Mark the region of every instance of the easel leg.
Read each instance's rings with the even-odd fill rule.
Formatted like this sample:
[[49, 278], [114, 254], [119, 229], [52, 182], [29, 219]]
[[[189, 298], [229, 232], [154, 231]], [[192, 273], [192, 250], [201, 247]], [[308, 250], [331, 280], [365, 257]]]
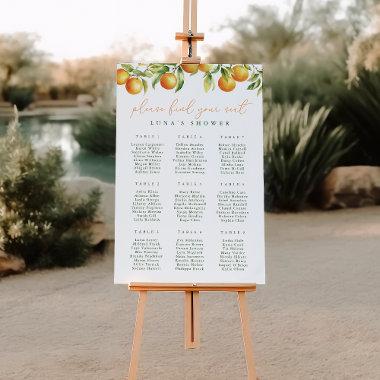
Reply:
[[142, 339], [143, 325], [144, 316], [145, 308], [147, 297], [147, 291], [139, 291], [139, 296], [137, 308], [134, 333], [132, 347], [130, 363], [128, 378], [128, 380], [136, 380], [137, 378], [138, 363], [141, 344]]
[[185, 291], [185, 308], [184, 312], [185, 330], [185, 349], [191, 349], [198, 348], [200, 344], [199, 332], [200, 324], [200, 317], [199, 319], [200, 311], [200, 304], [199, 291]]
[[242, 333], [244, 345], [246, 361], [248, 376], [248, 380], [256, 380], [256, 371], [255, 367], [253, 349], [253, 345], [250, 333], [249, 324], [249, 320], [248, 309], [246, 299], [246, 291], [238, 291], [238, 299], [240, 314]]

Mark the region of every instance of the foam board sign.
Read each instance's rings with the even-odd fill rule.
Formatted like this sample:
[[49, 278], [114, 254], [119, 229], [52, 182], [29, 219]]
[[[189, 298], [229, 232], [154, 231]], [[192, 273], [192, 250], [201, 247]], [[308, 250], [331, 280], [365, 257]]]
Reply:
[[124, 63], [117, 66], [117, 122], [115, 256], [115, 283], [126, 284], [133, 282], [190, 283], [257, 283], [265, 283], [263, 157], [262, 72], [261, 65], [200, 64], [174, 64], [156, 63], [146, 64]]

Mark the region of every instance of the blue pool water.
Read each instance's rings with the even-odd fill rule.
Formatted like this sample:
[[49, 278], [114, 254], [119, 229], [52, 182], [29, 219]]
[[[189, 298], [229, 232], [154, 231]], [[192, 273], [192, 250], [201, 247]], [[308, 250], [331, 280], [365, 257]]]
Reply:
[[[105, 182], [114, 183], [115, 179], [115, 157], [102, 156], [91, 153], [81, 149], [73, 136], [73, 132], [77, 126], [76, 120], [51, 120], [46, 117], [29, 117], [20, 119], [21, 124], [20, 129], [23, 136], [30, 141], [37, 152], [42, 154], [50, 146], [58, 147], [62, 150], [65, 162], [66, 173], [66, 177], [88, 176], [97, 178]], [[7, 121], [4, 119], [0, 119], [0, 135], [5, 134]]]

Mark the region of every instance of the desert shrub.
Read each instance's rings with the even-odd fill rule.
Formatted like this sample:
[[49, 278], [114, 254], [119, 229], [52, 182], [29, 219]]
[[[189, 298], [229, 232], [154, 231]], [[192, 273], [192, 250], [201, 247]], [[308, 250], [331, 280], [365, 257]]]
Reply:
[[49, 88], [49, 95], [50, 99], [55, 100], [59, 99], [59, 88], [57, 86], [53, 86]]
[[373, 72], [363, 71], [359, 74], [357, 83], [352, 83], [350, 88], [342, 89], [337, 96], [337, 104], [334, 110], [334, 118], [345, 125], [350, 133], [358, 140], [358, 146], [356, 150], [357, 155], [353, 158], [356, 164], [365, 164], [380, 165], [380, 72]]
[[326, 128], [325, 122], [330, 110], [323, 107], [314, 113], [309, 113], [309, 104], [302, 108], [299, 102], [292, 105], [273, 105], [265, 121], [265, 152], [266, 194], [267, 208], [274, 210], [298, 211], [304, 206], [310, 195], [323, 178], [335, 165], [338, 161], [352, 146], [346, 143], [346, 131], [340, 126], [333, 129]]
[[348, 56], [347, 65], [349, 81], [352, 82], [356, 80], [360, 71], [365, 70], [375, 72], [380, 70], [380, 4], [375, 0], [370, 8], [369, 6], [369, 15], [366, 25], [366, 29], [361, 31], [356, 37], [348, 49]]
[[109, 109], [104, 106], [96, 108], [90, 113], [82, 116], [74, 133], [76, 139], [82, 148], [97, 154], [106, 155], [115, 155], [116, 135], [116, 116], [114, 111]]
[[85, 227], [93, 221], [100, 199], [100, 193], [96, 188], [88, 194], [86, 198], [79, 200], [67, 195], [59, 180], [64, 174], [62, 153], [57, 149], [50, 149], [43, 157], [37, 157], [30, 144], [25, 142], [20, 135], [17, 126], [17, 119], [8, 126], [7, 135], [0, 139], [0, 248], [9, 253], [22, 257], [29, 268], [61, 266], [75, 266], [83, 264], [88, 256], [90, 245], [89, 241], [90, 237], [85, 231]]
[[12, 86], [5, 88], [3, 92], [4, 100], [9, 102], [14, 105], [16, 105], [19, 110], [21, 110], [25, 109], [28, 105], [32, 103], [34, 99], [34, 89], [30, 87], [21, 87]]
[[74, 99], [80, 94], [84, 92], [82, 88], [81, 88], [76, 84], [70, 84], [63, 86], [62, 92], [65, 99]]
[[344, 63], [339, 61], [333, 62], [328, 59], [319, 59], [315, 52], [313, 58], [310, 58], [310, 52], [308, 52], [307, 59], [303, 58], [294, 59], [288, 62], [280, 61], [272, 65], [265, 75], [265, 85], [271, 89], [272, 100], [274, 103], [291, 104], [299, 101], [304, 105], [310, 103], [310, 110], [314, 111], [324, 106], [332, 107], [334, 105], [337, 92], [344, 87], [345, 72], [342, 68]]

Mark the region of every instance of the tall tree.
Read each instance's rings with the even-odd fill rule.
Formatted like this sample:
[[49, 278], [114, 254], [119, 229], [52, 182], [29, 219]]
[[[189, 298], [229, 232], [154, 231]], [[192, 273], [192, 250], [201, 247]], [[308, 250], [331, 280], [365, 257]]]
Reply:
[[36, 43], [38, 39], [36, 35], [24, 33], [16, 33], [14, 34], [0, 34], [0, 88], [2, 96], [7, 87], [14, 84], [20, 84], [21, 78], [20, 78], [27, 70], [34, 71], [34, 76], [36, 79], [40, 67], [45, 58], [45, 54], [36, 47]]
[[[222, 27], [233, 30], [233, 38], [220, 47], [215, 48], [210, 51], [210, 61], [219, 62], [239, 62], [246, 63], [257, 62], [270, 63], [278, 59], [284, 51], [292, 53], [292, 49], [307, 45], [329, 54], [338, 54], [345, 53], [352, 41], [368, 24], [372, 6], [380, 0], [349, 0], [345, 2], [338, 0], [294, 0], [293, 4], [289, 11], [283, 15], [275, 8], [250, 5], [245, 15], [235, 20], [230, 21]], [[301, 55], [305, 54], [304, 50]]]
[[224, 28], [228, 28], [233, 30], [234, 34], [233, 40], [220, 47], [213, 49], [210, 53], [210, 61], [221, 62], [239, 62], [243, 63], [260, 62], [269, 62], [277, 58], [284, 49], [294, 46], [303, 38], [305, 32], [301, 17], [303, 6], [303, 0], [296, 0], [290, 12], [282, 16], [279, 13], [275, 8], [251, 5], [248, 7], [247, 14], [235, 20], [231, 20]]

